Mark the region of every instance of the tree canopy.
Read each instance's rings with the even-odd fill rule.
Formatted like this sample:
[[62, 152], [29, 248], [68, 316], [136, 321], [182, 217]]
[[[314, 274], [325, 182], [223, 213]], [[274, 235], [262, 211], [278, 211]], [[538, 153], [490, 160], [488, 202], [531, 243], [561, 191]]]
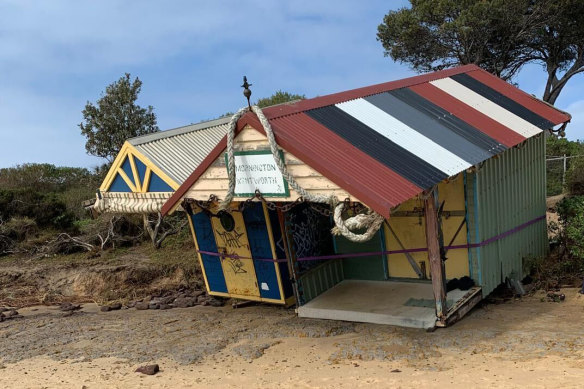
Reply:
[[512, 79], [526, 63], [536, 63], [541, 64], [548, 75], [542, 100], [553, 104], [570, 78], [584, 71], [584, 1], [574, 0], [410, 0], [411, 7], [389, 12], [378, 27], [377, 38], [385, 49], [384, 54], [399, 62], [408, 64], [414, 69], [420, 71], [435, 71], [454, 66], [473, 63], [506, 80]]
[[[305, 95], [301, 95], [282, 91], [283, 90], [279, 90], [275, 92], [275, 93], [268, 97], [258, 99], [253, 105], [257, 105], [261, 108], [265, 108], [269, 106], [290, 102], [298, 100], [303, 100], [306, 98]], [[227, 112], [220, 117], [232, 116], [235, 112]]]
[[84, 120], [79, 126], [83, 135], [87, 138], [86, 151], [91, 155], [104, 158], [111, 163], [126, 140], [129, 138], [159, 131], [156, 117], [151, 106], [144, 108], [136, 104], [143, 83], [136, 77], [132, 82], [127, 72], [123, 77], [108, 86], [105, 92], [95, 105], [88, 101], [82, 113]]
[[255, 105], [259, 106], [260, 108], [264, 108], [270, 106], [289, 102], [297, 100], [302, 100], [306, 98], [305, 95], [294, 94], [279, 90], [269, 97], [263, 98], [258, 99]]

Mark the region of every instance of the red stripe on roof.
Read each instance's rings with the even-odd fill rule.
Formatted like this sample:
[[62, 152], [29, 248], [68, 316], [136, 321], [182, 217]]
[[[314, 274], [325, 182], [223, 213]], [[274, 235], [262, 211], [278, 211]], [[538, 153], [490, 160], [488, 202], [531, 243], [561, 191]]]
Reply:
[[314, 109], [350, 100], [364, 97], [392, 90], [428, 82], [457, 74], [480, 70], [478, 66], [471, 64], [435, 72], [383, 83], [332, 94], [299, 101], [293, 104], [284, 104], [267, 108], [263, 110], [266, 117], [270, 119], [301, 112], [307, 110]]
[[391, 208], [417, 195], [422, 189], [346, 141], [327, 128], [305, 114], [301, 114], [275, 119], [272, 123], [278, 144], [343, 189], [347, 191], [371, 208], [388, 218]]
[[[293, 116], [277, 119], [271, 122], [278, 145], [297, 157], [331, 181], [385, 217], [389, 217], [391, 208], [417, 195], [422, 189], [410, 182], [343, 139], [305, 114], [301, 113]], [[226, 147], [226, 137], [213, 150], [165, 204], [162, 209], [163, 216], [167, 214], [186, 193], [211, 164], [223, 153]], [[237, 132], [249, 124], [264, 135], [263, 127], [256, 116], [248, 113], [239, 120]]]
[[409, 89], [442, 108], [484, 133], [508, 147], [511, 147], [524, 141], [526, 138], [477, 110], [465, 104], [465, 103], [431, 84], [428, 83], [411, 86]]
[[500, 93], [513, 100], [542, 117], [543, 117], [556, 125], [562, 123], [567, 122], [571, 120], [571, 116], [521, 90], [499, 78], [481, 69], [477, 69], [476, 71], [471, 71], [467, 73], [470, 76]]

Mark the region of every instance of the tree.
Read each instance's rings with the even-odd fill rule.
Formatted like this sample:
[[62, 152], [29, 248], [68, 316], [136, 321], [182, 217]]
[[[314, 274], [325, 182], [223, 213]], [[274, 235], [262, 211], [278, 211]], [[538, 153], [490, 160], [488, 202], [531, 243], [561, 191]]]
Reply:
[[[263, 108], [274, 105], [305, 99], [305, 95], [295, 94], [279, 90], [269, 97], [259, 99], [252, 105], [256, 105]], [[233, 112], [227, 112], [220, 117], [229, 117], [233, 115]]]
[[290, 93], [279, 90], [271, 96], [266, 98], [259, 98], [255, 104], [261, 108], [263, 108], [274, 105], [290, 102], [298, 100], [302, 100], [306, 98], [305, 95], [292, 94]]
[[377, 38], [385, 49], [384, 54], [399, 62], [408, 64], [417, 71], [434, 71], [458, 65], [473, 63], [506, 80], [512, 79], [526, 63], [538, 63], [547, 71], [547, 80], [543, 100], [553, 104], [570, 78], [584, 70], [584, 2], [579, 0], [410, 0], [411, 7], [389, 12], [378, 27]]
[[108, 86], [105, 92], [95, 105], [88, 101], [83, 112], [84, 121], [79, 126], [83, 135], [87, 138], [86, 151], [91, 155], [104, 158], [111, 163], [126, 140], [129, 138], [159, 131], [156, 118], [151, 105], [144, 109], [135, 103], [141, 90], [142, 82], [136, 77], [132, 83], [130, 74], [126, 73], [123, 77]]

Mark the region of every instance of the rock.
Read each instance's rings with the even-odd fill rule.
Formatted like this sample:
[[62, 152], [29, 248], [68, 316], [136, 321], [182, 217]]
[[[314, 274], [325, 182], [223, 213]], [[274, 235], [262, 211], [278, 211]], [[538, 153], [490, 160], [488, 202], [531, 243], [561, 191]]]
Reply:
[[152, 310], [160, 309], [160, 305], [161, 304], [157, 303], [150, 302], [149, 305], [149, 309], [154, 309]]
[[161, 304], [160, 303], [159, 309], [164, 310], [173, 308], [168, 304], [163, 304], [165, 303]]
[[207, 297], [205, 295], [201, 295], [197, 297], [197, 302], [202, 303], [207, 300]]
[[0, 312], [0, 322], [2, 322], [6, 319], [5, 318], [4, 314]]
[[149, 308], [149, 303], [147, 302], [138, 302], [135, 304], [135, 308], [138, 310], [148, 310]]
[[139, 367], [134, 371], [136, 372], [148, 375], [153, 375], [159, 372], [159, 366], [158, 364], [155, 364], [151, 365], [147, 365]]
[[131, 301], [127, 303], [126, 306], [128, 308], [133, 308], [136, 304], [136, 302], [135, 301]]
[[197, 297], [205, 295], [205, 291], [199, 290], [198, 291], [194, 291], [192, 294], [192, 297]]
[[143, 298], [142, 301], [143, 302], [148, 302], [152, 300], [152, 296], [147, 296]]
[[220, 307], [224, 305], [224, 302], [221, 300], [213, 298], [208, 298], [207, 301], [208, 305], [215, 307]]
[[11, 310], [9, 309], [11, 308], [4, 307], [0, 307], [0, 313], [7, 311]]
[[175, 299], [175, 297], [173, 296], [166, 296], [159, 299], [159, 301], [160, 304], [165, 304], [167, 305], [172, 303]]
[[122, 304], [120, 303], [114, 303], [109, 305], [110, 310], [120, 310], [122, 308]]
[[101, 312], [108, 312], [112, 309], [108, 306], [101, 306], [100, 309]]
[[64, 302], [66, 303], [61, 303], [59, 308], [60, 310], [65, 312], [79, 310], [81, 309], [81, 306], [78, 304], [73, 304], [69, 302]]
[[184, 308], [191, 307], [195, 305], [198, 303], [196, 298], [192, 297], [178, 297], [173, 301], [173, 306], [179, 308]]

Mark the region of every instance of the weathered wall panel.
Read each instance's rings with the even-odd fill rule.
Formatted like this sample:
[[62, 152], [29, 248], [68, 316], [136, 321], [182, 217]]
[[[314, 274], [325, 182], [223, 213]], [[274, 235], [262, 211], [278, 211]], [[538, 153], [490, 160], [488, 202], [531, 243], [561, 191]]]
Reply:
[[[389, 219], [389, 223], [406, 249], [426, 248], [425, 225], [423, 214], [423, 200], [419, 198], [414, 198], [405, 202], [397, 208], [396, 212], [419, 212], [419, 216], [402, 216], [398, 213], [394, 213]], [[438, 192], [440, 204], [444, 201], [444, 211], [460, 212], [460, 216], [442, 217], [442, 227], [444, 235], [444, 244], [448, 246], [464, 218], [465, 203], [463, 174], [460, 174], [452, 180], [438, 184]], [[448, 250], [445, 268], [447, 279], [469, 275], [469, 268], [468, 251], [463, 249]], [[403, 253], [387, 255], [389, 276], [393, 278], [417, 278], [416, 274], [410, 265], [405, 255]], [[402, 248], [387, 227], [385, 227], [386, 246], [388, 250], [401, 250]], [[410, 253], [417, 263], [424, 262], [427, 275], [429, 279], [429, 265], [427, 251]], [[465, 245], [467, 241], [467, 227], [465, 224], [451, 245]]]
[[[467, 176], [467, 194], [469, 214], [475, 217], [469, 222], [472, 243], [478, 243], [504, 233], [545, 214], [546, 210], [545, 193], [545, 138], [543, 134], [529, 139], [517, 147], [506, 151], [498, 157], [485, 162], [478, 171]], [[506, 237], [479, 248], [471, 249], [471, 263], [478, 263], [483, 294], [487, 295], [508, 277], [519, 279], [523, 276], [523, 262], [528, 258], [546, 255], [547, 245], [546, 221], [543, 219]]]

